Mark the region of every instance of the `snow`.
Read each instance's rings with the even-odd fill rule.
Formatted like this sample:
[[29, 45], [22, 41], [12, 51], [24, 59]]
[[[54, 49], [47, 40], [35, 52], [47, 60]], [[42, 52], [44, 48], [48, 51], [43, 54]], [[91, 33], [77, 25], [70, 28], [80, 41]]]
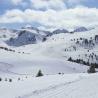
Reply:
[[[5, 51], [1, 53], [2, 59], [1, 57], [1, 61], [2, 61], [4, 66], [3, 67], [6, 66], [7, 69], [7, 66], [11, 66], [10, 70], [8, 67], [7, 71], [8, 70], [14, 73], [25, 74], [31, 74], [35, 75], [38, 71], [40, 68], [44, 73], [45, 74], [56, 74], [60, 72], [63, 73], [75, 73], [86, 72], [88, 67], [87, 66], [74, 63], [69, 62], [64, 60], [52, 58], [47, 57], [43, 56], [37, 56], [36, 54], [34, 55], [30, 54], [32, 55], [28, 54], [22, 54], [7, 52], [5, 52]], [[2, 66], [1, 68], [0, 66], [0, 70], [2, 70]], [[0, 64], [1, 66], [2, 64], [2, 63]]]
[[[88, 55], [93, 52], [97, 55], [98, 55], [98, 46], [97, 46], [90, 50], [89, 54], [87, 51], [88, 50], [78, 46], [75, 43], [70, 40], [73, 39], [79, 39], [80, 37], [90, 39], [90, 37], [95, 37], [95, 35], [98, 35], [97, 30], [98, 32], [97, 28], [89, 31], [83, 32], [77, 32], [73, 34], [64, 33], [56, 34], [46, 39], [48, 40], [42, 43], [24, 45], [19, 47], [8, 46], [4, 41], [5, 39], [4, 40], [0, 39], [0, 46], [9, 47], [7, 48], [15, 50], [15, 52], [9, 51], [3, 50], [5, 49], [0, 49], [0, 76], [2, 80], [1, 82], [0, 80], [0, 93], [0, 98], [66, 98], [97, 98], [98, 96], [98, 92], [97, 94], [98, 89], [97, 84], [98, 86], [98, 73], [94, 74], [87, 74], [87, 72], [88, 66], [81, 64], [75, 64], [77, 63], [67, 61], [67, 60], [70, 56], [77, 60], [79, 54], [80, 56], [81, 54], [81, 58], [86, 58], [84, 56], [86, 52]], [[37, 73], [40, 69], [43, 72], [44, 76], [42, 77], [35, 77]], [[72, 48], [72, 46], [76, 46], [77, 48], [75, 52]], [[72, 50], [65, 52], [66, 48]], [[12, 79], [12, 82], [9, 82], [9, 79]], [[11, 35], [7, 38], [7, 39], [11, 37]]]
[[[64, 97], [71, 98], [97, 98], [98, 94], [98, 92], [97, 94], [98, 88], [96, 87], [98, 84], [98, 74], [91, 75], [85, 74], [66, 74], [62, 75], [48, 75], [41, 77], [36, 78], [31, 76], [24, 77], [20, 76], [20, 80], [19, 80], [16, 78], [15, 77], [11, 83], [7, 81], [7, 82], [3, 80], [3, 82], [0, 82], [0, 90], [2, 93], [0, 95], [1, 98], [66, 98]], [[6, 91], [6, 95], [5, 93]]]

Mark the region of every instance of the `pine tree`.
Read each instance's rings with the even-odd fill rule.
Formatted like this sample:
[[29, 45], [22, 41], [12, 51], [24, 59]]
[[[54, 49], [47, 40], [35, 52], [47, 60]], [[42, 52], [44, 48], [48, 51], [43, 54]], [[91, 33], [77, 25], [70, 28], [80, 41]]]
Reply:
[[9, 79], [9, 82], [12, 82], [12, 79]]
[[2, 81], [2, 78], [0, 78], [0, 81]]
[[95, 69], [95, 65], [90, 65], [89, 70], [88, 68], [88, 73], [95, 73], [96, 72]]
[[41, 70], [39, 70], [36, 76], [36, 77], [40, 77], [44, 75], [43, 74]]
[[67, 59], [69, 60], [67, 61], [73, 61], [71, 57]]

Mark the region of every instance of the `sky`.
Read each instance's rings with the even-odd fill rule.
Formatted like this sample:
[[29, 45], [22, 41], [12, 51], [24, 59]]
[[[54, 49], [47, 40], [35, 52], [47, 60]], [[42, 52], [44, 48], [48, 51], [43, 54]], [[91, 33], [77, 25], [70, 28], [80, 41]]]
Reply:
[[31, 25], [35, 27], [37, 27], [41, 29], [48, 29], [65, 28], [71, 28], [83, 26], [90, 27], [98, 26], [98, 0], [0, 0], [0, 27], [15, 28], [21, 28], [22, 26]]

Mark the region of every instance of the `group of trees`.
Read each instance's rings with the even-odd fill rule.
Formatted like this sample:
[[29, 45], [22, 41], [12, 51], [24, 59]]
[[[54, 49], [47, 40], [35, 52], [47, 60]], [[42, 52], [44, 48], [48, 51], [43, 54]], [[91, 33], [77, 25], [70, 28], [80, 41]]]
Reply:
[[89, 65], [89, 62], [86, 62], [81, 59], [77, 59], [75, 60], [70, 57], [68, 60], [68, 61], [75, 62], [80, 64]]
[[98, 43], [98, 35], [95, 35], [95, 42]]
[[[2, 49], [6, 51], [16, 52], [15, 50], [5, 47], [0, 46], [0, 49]], [[19, 53], [23, 53], [24, 54], [26, 52], [18, 52]]]
[[65, 49], [66, 53], [68, 51], [76, 51], [77, 49], [77, 47], [76, 46], [72, 46], [70, 47]]
[[[36, 76], [36, 77], [40, 77], [44, 75], [43, 74], [41, 70], [39, 70]], [[4, 81], [12, 82], [12, 79], [10, 78], [5, 78]], [[0, 77], [0, 82], [3, 81], [3, 78]], [[22, 78], [18, 78], [18, 81], [22, 80], [20, 79]], [[27, 79], [27, 76], [26, 77]]]
[[[6, 81], [11, 82], [14, 81], [10, 78], [6, 78], [4, 79], [0, 77], [0, 82], [3, 81], [4, 81], [8, 82]], [[36, 76], [36, 77], [40, 77], [44, 75], [43, 74], [41, 70], [39, 70]], [[20, 79], [22, 78], [18, 77], [18, 81], [22, 80]], [[26, 77], [27, 79], [27, 76]]]
[[80, 38], [81, 41], [82, 39], [82, 43], [79, 42], [79, 39], [78, 39], [76, 43], [80, 44], [81, 45], [86, 48], [93, 48], [94, 47], [97, 42], [98, 44], [98, 35], [95, 35], [94, 39], [93, 37], [90, 37], [90, 39], [82, 38]]
[[15, 52], [15, 50], [10, 49], [6, 47], [2, 47], [1, 45], [0, 49], [5, 49], [3, 50]]
[[81, 37], [77, 39], [71, 39], [70, 41], [75, 43], [75, 45], [73, 44], [74, 45], [70, 47], [65, 49], [65, 51], [76, 51], [78, 48], [78, 46], [82, 47], [86, 49], [90, 49], [94, 48], [95, 44], [95, 40], [91, 37], [90, 39], [82, 38]]
[[80, 38], [75, 39], [71, 39], [71, 41], [75, 42], [76, 44], [81, 46], [85, 48], [93, 48], [96, 44], [97, 42], [98, 44], [98, 35], [95, 35], [94, 39], [93, 37], [88, 38], [90, 39], [80, 37]]
[[[12, 82], [12, 79], [10, 77], [9, 79], [5, 78], [5, 81]], [[0, 81], [2, 81], [3, 80], [0, 76]]]
[[95, 65], [90, 65], [89, 69], [86, 71], [89, 73], [95, 73], [96, 72], [95, 67]]
[[87, 40], [89, 39], [84, 39], [82, 43], [82, 46], [85, 48], [93, 48], [95, 45], [95, 43], [93, 39]]
[[71, 57], [67, 60], [69, 61], [81, 64], [88, 65], [89, 67], [90, 68], [86, 71], [89, 73], [95, 73], [95, 71], [96, 73], [95, 68], [98, 67], [98, 64], [94, 63], [91, 63], [91, 64], [88, 62], [81, 60], [83, 59], [79, 59], [73, 60]]

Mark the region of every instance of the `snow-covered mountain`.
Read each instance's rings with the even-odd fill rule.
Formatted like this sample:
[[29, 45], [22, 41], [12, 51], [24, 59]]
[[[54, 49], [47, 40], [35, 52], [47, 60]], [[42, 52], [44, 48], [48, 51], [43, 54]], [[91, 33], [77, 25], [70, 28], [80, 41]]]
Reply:
[[6, 45], [13, 46], [20, 46], [25, 45], [39, 43], [37, 42], [42, 42], [46, 40], [46, 37], [51, 35], [51, 32], [47, 31], [43, 31], [33, 27], [22, 27], [21, 29], [15, 30], [8, 29], [4, 28], [0, 29], [0, 38], [1, 42], [4, 41], [8, 44]]
[[39, 29], [35, 27], [33, 27], [29, 25], [26, 26], [21, 28], [21, 30], [25, 30], [36, 34], [40, 34], [44, 36], [47, 36], [52, 33], [50, 31], [42, 30]]
[[56, 29], [58, 30], [54, 30], [53, 33], [54, 34], [64, 33], [68, 33], [69, 31], [65, 29]]
[[43, 41], [44, 36], [43, 36], [39, 34], [30, 32], [31, 31], [22, 30], [22, 32], [21, 30], [16, 38], [11, 38], [7, 41], [6, 42], [8, 45], [13, 46], [20, 46], [25, 45], [38, 43], [39, 41]]
[[[2, 39], [10, 46], [19, 46], [31, 44], [34, 44], [45, 41], [49, 38], [47, 37], [50, 37], [56, 34], [71, 33], [66, 29], [57, 29], [52, 32], [43, 30], [38, 30], [40, 29], [30, 26], [26, 26], [24, 27], [20, 28], [22, 29], [14, 30], [4, 28], [0, 30], [0, 38], [1, 36], [0, 40], [2, 40]], [[71, 32], [82, 32], [91, 31], [84, 27], [80, 27]]]
[[[62, 30], [58, 29], [52, 32], [47, 31], [43, 31], [33, 27], [25, 27], [19, 30], [13, 31], [14, 32], [10, 31], [8, 33], [8, 29], [6, 34], [10, 36], [10, 37], [7, 38], [7, 40], [1, 41], [2, 45], [4, 44], [2, 43], [6, 44], [9, 49], [7, 50], [9, 50], [11, 46], [18, 46], [21, 51], [21, 49], [20, 48], [25, 45], [25, 47], [31, 48], [33, 45], [35, 50], [31, 49], [29, 50], [35, 51], [36, 49], [37, 47], [38, 49], [40, 48], [40, 51], [37, 51], [38, 52], [46, 53], [43, 55], [48, 55], [52, 57], [61, 58], [63, 55], [66, 60], [67, 60], [71, 57], [76, 63], [79, 58], [79, 62], [86, 65], [93, 63], [94, 64], [98, 67], [98, 57], [97, 53], [98, 45], [98, 32], [97, 34], [98, 28], [88, 30], [84, 31], [84, 29], [80, 32], [69, 33], [67, 30], [63, 29]], [[30, 52], [26, 50], [28, 49], [23, 48], [22, 50], [25, 51]], [[80, 27], [83, 28], [85, 27]], [[1, 34], [3, 34], [2, 32]], [[34, 45], [35, 43], [36, 45]], [[40, 47], [38, 46], [40, 45]], [[55, 32], [57, 33], [54, 33]], [[15, 36], [12, 36], [13, 35]], [[36, 48], [35, 47], [36, 46]]]
[[90, 30], [85, 27], [78, 27], [72, 32], [84, 32]]
[[30, 26], [25, 26], [27, 27], [22, 27], [21, 29], [17, 30], [12, 30], [4, 29], [0, 30], [0, 31], [2, 35], [2, 36], [0, 37], [5, 38], [5, 42], [10, 46], [19, 46], [31, 44], [36, 44], [40, 42], [43, 42], [47, 40], [47, 37], [49, 37], [55, 34], [66, 33], [68, 33], [68, 31], [64, 29], [60, 30], [62, 29], [58, 29], [52, 32], [48, 31], [40, 30], [34, 27]]
[[[97, 87], [98, 81], [97, 76], [98, 78], [98, 74], [87, 74], [87, 71], [89, 67], [85, 65], [95, 65], [95, 67], [98, 67], [98, 28], [93, 29], [82, 32], [66, 33], [60, 31], [59, 33], [55, 34], [51, 33], [53, 32], [39, 30], [39, 29], [31, 27], [26, 27], [18, 30], [12, 30], [6, 29], [0, 30], [0, 37], [1, 35], [0, 42], [0, 91], [3, 93], [0, 93], [0, 98], [47, 98], [55, 98], [65, 98], [66, 96], [69, 98], [73, 97], [74, 98], [97, 98], [98, 96], [97, 91], [98, 91]], [[39, 70], [41, 70], [44, 76], [42, 77], [35, 77]], [[98, 71], [98, 68], [95, 68], [96, 71]]]

